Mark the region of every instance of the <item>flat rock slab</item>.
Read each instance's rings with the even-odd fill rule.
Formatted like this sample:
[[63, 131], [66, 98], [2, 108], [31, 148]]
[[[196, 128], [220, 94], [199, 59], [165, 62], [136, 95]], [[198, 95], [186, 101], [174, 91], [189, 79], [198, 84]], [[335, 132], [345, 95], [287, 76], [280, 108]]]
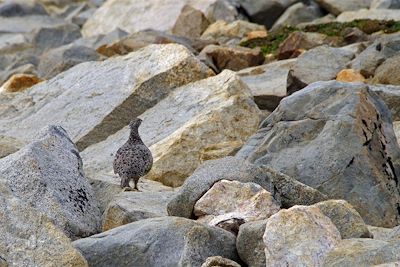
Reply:
[[46, 215], [68, 236], [74, 239], [94, 234], [100, 230], [101, 214], [91, 187], [83, 173], [82, 162], [76, 146], [72, 143], [67, 134], [61, 127], [50, 126], [42, 131], [34, 142], [17, 152], [0, 160], [0, 181], [12, 192], [14, 197], [38, 210]]
[[151, 29], [163, 31], [171, 30], [173, 27], [184, 5], [188, 4], [203, 11], [216, 0], [204, 0], [200, 1], [190, 0], [175, 0], [171, 1], [157, 0], [140, 0], [136, 1], [126, 0], [107, 0], [87, 21], [83, 26], [82, 31], [83, 35], [87, 37], [110, 32], [118, 27], [119, 28], [128, 32], [131, 33], [146, 29]]
[[364, 8], [369, 8], [370, 5], [372, 0], [317, 0], [316, 2], [329, 12], [334, 15], [339, 15], [343, 12], [348, 11], [353, 11], [358, 10]]
[[383, 20], [393, 20], [397, 21], [400, 20], [400, 13], [395, 9], [359, 9], [361, 10], [353, 11], [349, 11], [341, 13], [337, 18], [338, 23], [339, 22], [347, 22], [359, 19]]
[[117, 267], [121, 266], [195, 266], [200, 267], [206, 260], [209, 256], [221, 256], [236, 261], [238, 260], [235, 244], [235, 236], [228, 232], [219, 228], [207, 226], [203, 224], [188, 219], [173, 217], [162, 217], [138, 221], [113, 229], [91, 237], [78, 240], [72, 243], [81, 252], [87, 260], [90, 266], [106, 267], [113, 266]]
[[366, 84], [331, 82], [317, 82], [298, 92], [282, 100], [278, 107], [261, 125], [259, 132], [249, 139], [246, 145], [238, 152], [237, 156], [259, 165], [266, 165], [316, 189], [334, 199], [345, 199], [358, 211], [366, 223], [377, 226], [392, 227], [399, 224], [400, 218], [398, 208], [400, 204], [400, 197], [397, 185], [399, 173], [398, 161], [400, 150], [394, 134], [390, 112], [382, 101]]
[[[16, 95], [6, 102], [5, 109], [1, 110], [0, 129], [0, 134], [7, 135], [25, 141], [30, 141], [35, 133], [47, 124], [57, 124], [63, 126], [68, 132], [71, 138], [81, 150], [92, 144], [105, 139], [128, 124], [132, 118], [137, 116], [155, 104], [175, 88], [190, 82], [211, 76], [210, 70], [198, 60], [185, 48], [179, 45], [171, 44], [167, 45], [150, 45], [134, 53], [121, 57], [112, 58], [102, 62], [87, 62], [76, 66], [50, 80], [37, 85], [23, 93]], [[0, 95], [0, 103], [4, 97]]]
[[[226, 156], [237, 150], [250, 135], [254, 133], [259, 123], [259, 110], [254, 102], [247, 86], [231, 71], [225, 71], [217, 76], [183, 86], [172, 92], [155, 106], [139, 116], [143, 121], [139, 129], [139, 133], [142, 139], [152, 152], [154, 161], [152, 169], [145, 177], [149, 179], [159, 181], [166, 185], [176, 187], [182, 185], [184, 181], [203, 161]], [[91, 177], [104, 173], [111, 173], [114, 152], [127, 140], [130, 130], [126, 127], [104, 141], [87, 148], [83, 153], [83, 157], [85, 164], [85, 172]]]

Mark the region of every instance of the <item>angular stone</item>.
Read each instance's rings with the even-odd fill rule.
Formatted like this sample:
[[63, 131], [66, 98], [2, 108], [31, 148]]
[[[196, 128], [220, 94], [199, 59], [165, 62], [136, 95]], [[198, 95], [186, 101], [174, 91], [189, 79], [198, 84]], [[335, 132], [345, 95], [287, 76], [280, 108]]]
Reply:
[[205, 30], [201, 36], [201, 39], [208, 40], [215, 40], [222, 44], [239, 44], [240, 40], [244, 38], [249, 33], [253, 31], [265, 31], [265, 27], [261, 25], [256, 24], [241, 20], [234, 21], [229, 23], [223, 20], [219, 20], [212, 24]]
[[200, 266], [203, 267], [217, 267], [221, 266], [226, 267], [241, 267], [241, 265], [240, 265], [234, 261], [224, 258], [220, 256], [213, 256], [213, 257], [206, 258], [208, 259]]
[[[183, 86], [170, 93], [166, 98], [140, 116], [143, 120], [139, 132], [144, 142], [150, 149], [153, 155], [153, 167], [146, 177], [148, 179], [159, 181], [166, 185], [176, 187], [182, 185], [186, 178], [204, 161], [230, 155], [239, 149], [247, 138], [255, 132], [259, 123], [259, 111], [246, 85], [232, 71], [226, 71], [216, 76]], [[104, 141], [88, 148], [82, 153], [85, 163], [85, 172], [91, 176], [95, 176], [102, 172], [107, 173], [112, 171], [113, 155], [126, 140], [129, 133], [129, 127], [125, 127], [120, 131], [109, 137]]]
[[245, 47], [235, 46], [227, 46], [207, 45], [201, 52], [199, 56], [203, 58], [206, 58], [212, 62], [219, 71], [226, 69], [237, 71], [246, 68], [259, 65], [263, 63], [265, 59], [264, 55], [259, 48], [250, 49]]
[[45, 266], [54, 266], [55, 263], [59, 266], [66, 266], [87, 267], [88, 265], [86, 261], [83, 257], [72, 245], [70, 240], [59, 228], [54, 225], [52, 220], [44, 214], [28, 204], [25, 200], [17, 199], [13, 194], [4, 180], [0, 180], [0, 266], [40, 267]]
[[9, 80], [4, 83], [0, 88], [0, 92], [14, 93], [21, 92], [25, 90], [42, 81], [43, 80], [34, 75], [28, 74], [15, 74], [9, 78]]
[[396, 261], [400, 252], [400, 241], [398, 240], [388, 241], [390, 242], [365, 238], [355, 238], [353, 239], [345, 239], [340, 242], [335, 249], [328, 253], [328, 254], [324, 261], [323, 266], [330, 267], [342, 267], [365, 266], [371, 266]]
[[55, 225], [65, 232], [68, 237], [75, 238], [90, 235], [96, 233], [99, 229], [101, 217], [100, 211], [98, 207], [98, 203], [94, 197], [93, 192], [83, 173], [82, 162], [76, 147], [71, 141], [65, 131], [60, 127], [50, 126], [42, 131], [34, 142], [18, 152], [8, 156], [0, 160], [0, 180], [7, 184], [9, 190], [13, 192], [13, 196], [26, 203], [34, 207], [45, 214], [54, 221]]
[[209, 0], [200, 1], [190, 0], [173, 0], [168, 1], [160, 0], [140, 0], [136, 1], [126, 0], [107, 0], [93, 15], [83, 26], [82, 33], [85, 37], [94, 36], [100, 34], [105, 34], [117, 28], [117, 27], [130, 33], [133, 33], [141, 30], [150, 29], [165, 31], [171, 30], [184, 5], [188, 4], [197, 9], [203, 11], [216, 0]]
[[372, 0], [370, 7], [370, 9], [399, 9], [400, 7], [400, 1], [398, 0]]
[[36, 49], [43, 51], [53, 48], [68, 44], [80, 38], [81, 38], [80, 28], [74, 24], [64, 24], [62, 25], [50, 25], [46, 27], [42, 27], [38, 29], [33, 32], [32, 43]]
[[331, 198], [347, 200], [360, 214], [367, 224], [379, 226], [392, 227], [398, 224], [400, 218], [397, 207], [400, 203], [400, 195], [396, 184], [399, 173], [398, 159], [400, 151], [393, 132], [391, 117], [389, 111], [382, 101], [365, 84], [330, 82], [315, 83], [300, 91], [282, 100], [279, 107], [261, 124], [261, 128], [236, 155], [258, 165], [266, 165], [284, 173], [305, 184], [317, 189]]
[[100, 55], [93, 49], [88, 47], [83, 46], [79, 46], [72, 44], [62, 46], [48, 51], [41, 56], [39, 65], [38, 66], [38, 72], [41, 78], [50, 79], [54, 77], [58, 74], [65, 71], [78, 64], [89, 61], [96, 61], [100, 59]]
[[2, 158], [17, 151], [25, 145], [14, 138], [5, 136], [0, 136], [0, 158]]
[[195, 203], [217, 182], [221, 180], [227, 180], [245, 182], [253, 182], [260, 185], [269, 192], [275, 192], [272, 184], [266, 176], [262, 169], [254, 165], [233, 157], [227, 157], [216, 160], [210, 160], [203, 163], [186, 181], [174, 197], [168, 204], [168, 214], [172, 216], [179, 216], [189, 218], [191, 219]]
[[59, 19], [48, 16], [40, 15], [32, 15], [28, 16], [19, 17], [21, 16], [11, 17], [4, 17], [0, 16], [0, 32], [5, 33], [28, 33], [34, 30], [46, 27], [64, 25], [66, 22], [61, 19]]
[[283, 60], [259, 66], [243, 69], [238, 72], [237, 73], [250, 89], [256, 103], [260, 109], [274, 110], [278, 105], [281, 99], [289, 94], [287, 91], [287, 78], [289, 70], [295, 63], [296, 59], [292, 59], [288, 60]]
[[235, 236], [227, 231], [218, 228], [205, 225], [189, 219], [173, 217], [162, 217], [138, 221], [86, 238], [75, 241], [73, 244], [84, 256], [87, 260], [90, 266], [165, 266], [200, 266], [205, 262], [208, 257], [217, 255], [223, 257], [236, 261], [238, 260], [235, 245]]
[[265, 246], [266, 266], [323, 266], [322, 263], [327, 254], [341, 241], [340, 234], [333, 223], [316, 207], [295, 206], [287, 210], [282, 210], [269, 218], [267, 222], [263, 238]]
[[349, 11], [341, 13], [337, 18], [338, 23], [339, 22], [346, 22], [350, 21], [363, 19], [380, 20], [393, 20], [397, 21], [400, 20], [400, 15], [398, 11], [399, 10], [387, 9], [359, 9], [361, 10], [353, 11]]
[[199, 38], [204, 31], [206, 30], [210, 23], [203, 13], [200, 11], [195, 9], [189, 5], [185, 5], [182, 9], [180, 14], [171, 31], [175, 35], [186, 37], [192, 39]]
[[205, 12], [206, 16], [211, 23], [213, 23], [219, 20], [222, 20], [228, 22], [233, 22], [233, 21], [242, 19], [245, 20], [246, 16], [240, 13], [239, 13], [238, 9], [239, 7], [237, 1], [236, 3], [232, 1], [228, 0], [216, 0], [207, 8]]
[[137, 221], [149, 218], [167, 216], [167, 204], [172, 197], [173, 191], [169, 192], [124, 192], [118, 195], [108, 206], [103, 215], [102, 231], [106, 231], [116, 227]]
[[[212, 226], [215, 226], [222, 222], [226, 221], [227, 219], [244, 223], [246, 222], [266, 219], [280, 210], [280, 203], [267, 191], [257, 184], [253, 183], [243, 183], [236, 181], [221, 180], [213, 185], [196, 203], [194, 207], [194, 215], [197, 216], [199, 221], [207, 223]], [[231, 229], [239, 229], [238, 225], [234, 225], [234, 227], [227, 225]]]
[[337, 75], [336, 80], [340, 82], [365, 82], [365, 80], [364, 76], [355, 70], [353, 69], [342, 69]]
[[324, 45], [312, 49], [299, 56], [296, 62], [293, 67], [293, 75], [300, 80], [303, 84], [309, 84], [314, 82], [321, 81], [331, 80], [336, 78], [338, 72], [346, 67], [347, 63], [354, 57], [354, 53], [340, 48], [334, 48]]
[[252, 21], [256, 23], [264, 25], [268, 28], [270, 28], [283, 12], [290, 6], [297, 2], [296, 0], [274, 0], [270, 1], [260, 0], [241, 0], [240, 3], [242, 7], [246, 12]]
[[355, 11], [364, 8], [369, 8], [370, 4], [371, 4], [371, 0], [316, 0], [316, 2], [329, 12], [334, 15], [339, 15], [343, 12], [348, 11]]
[[240, 226], [238, 235], [237, 236], [236, 245], [239, 256], [243, 262], [249, 266], [256, 267], [262, 267], [266, 266], [265, 247], [263, 240], [263, 235], [265, 231], [267, 220], [263, 220], [259, 221], [256, 221], [245, 223]]
[[99, 142], [127, 125], [132, 118], [139, 115], [152, 106], [174, 89], [189, 82], [207, 77], [211, 74], [210, 70], [192, 55], [188, 50], [181, 46], [172, 44], [168, 45], [151, 45], [139, 51], [128, 55], [124, 57], [112, 58], [102, 62], [90, 62], [79, 64], [50, 80], [37, 85], [26, 91], [19, 94], [5, 104], [13, 108], [7, 108], [1, 113], [0, 126], [0, 134], [11, 136], [28, 142], [37, 130], [46, 124], [59, 123], [68, 130], [71, 138], [77, 145], [80, 150], [92, 144]]
[[342, 239], [355, 238], [365, 238], [372, 237], [366, 225], [363, 220], [359, 214], [347, 201], [343, 200], [329, 200], [327, 201], [321, 202], [314, 205], [320, 209], [323, 214], [329, 218], [335, 225], [339, 231]]
[[300, 2], [293, 5], [286, 9], [285, 11], [273, 25], [272, 30], [276, 30], [286, 26], [296, 26], [300, 23], [309, 22], [314, 20], [322, 16], [322, 13], [318, 6], [314, 4], [308, 5], [303, 4], [305, 3]]
[[387, 59], [375, 70], [375, 74], [373, 79], [372, 80], [373, 83], [385, 84], [400, 85], [400, 78], [398, 74], [400, 55], [396, 55]]
[[25, 0], [26, 1], [9, 1], [2, 3], [0, 3], [0, 16], [3, 17], [11, 17], [18, 16], [20, 17], [30, 15], [48, 15], [48, 14], [42, 5], [38, 3], [33, 1], [29, 1]]

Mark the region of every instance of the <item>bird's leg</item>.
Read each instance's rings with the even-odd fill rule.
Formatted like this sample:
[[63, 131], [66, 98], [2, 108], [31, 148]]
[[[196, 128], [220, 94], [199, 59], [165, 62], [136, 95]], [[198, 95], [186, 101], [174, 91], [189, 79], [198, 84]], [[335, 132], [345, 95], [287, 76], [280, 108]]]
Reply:
[[125, 191], [130, 191], [134, 190], [130, 187], [129, 183], [129, 179], [125, 177], [121, 177], [121, 185], [120, 185], [124, 192]]
[[138, 192], [139, 191], [138, 186], [137, 188], [138, 180], [140, 179], [134, 179], [134, 190], [135, 188]]

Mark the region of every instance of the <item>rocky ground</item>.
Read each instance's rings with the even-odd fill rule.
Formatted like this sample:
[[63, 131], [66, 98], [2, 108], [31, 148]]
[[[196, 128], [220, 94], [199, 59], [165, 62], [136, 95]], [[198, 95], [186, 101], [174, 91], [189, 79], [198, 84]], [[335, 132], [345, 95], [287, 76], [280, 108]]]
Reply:
[[[135, 0], [0, 0], [0, 266], [96, 266], [221, 266], [226, 267], [249, 266], [400, 266], [400, 61], [400, 0]], [[130, 119], [138, 116], [144, 121], [138, 131], [154, 157], [153, 169], [138, 183], [140, 191], [122, 192], [112, 166], [115, 151], [128, 139]]]

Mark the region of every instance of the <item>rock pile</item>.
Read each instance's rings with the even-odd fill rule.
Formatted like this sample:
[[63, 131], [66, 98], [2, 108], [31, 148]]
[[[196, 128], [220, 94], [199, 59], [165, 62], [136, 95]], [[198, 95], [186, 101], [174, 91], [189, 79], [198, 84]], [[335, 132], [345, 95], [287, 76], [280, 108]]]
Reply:
[[[0, 0], [0, 266], [117, 266], [251, 266], [397, 266], [400, 262], [400, 107], [400, 76], [398, 72], [400, 55], [400, 2], [396, 0], [277, 0], [271, 1], [249, 0], [85, 0], [75, 1], [53, 0]], [[154, 158], [153, 168], [139, 182], [140, 191], [122, 192], [117, 175], [113, 174], [113, 159], [118, 148], [128, 139], [130, 122], [135, 116], [144, 120], [138, 132]]]

